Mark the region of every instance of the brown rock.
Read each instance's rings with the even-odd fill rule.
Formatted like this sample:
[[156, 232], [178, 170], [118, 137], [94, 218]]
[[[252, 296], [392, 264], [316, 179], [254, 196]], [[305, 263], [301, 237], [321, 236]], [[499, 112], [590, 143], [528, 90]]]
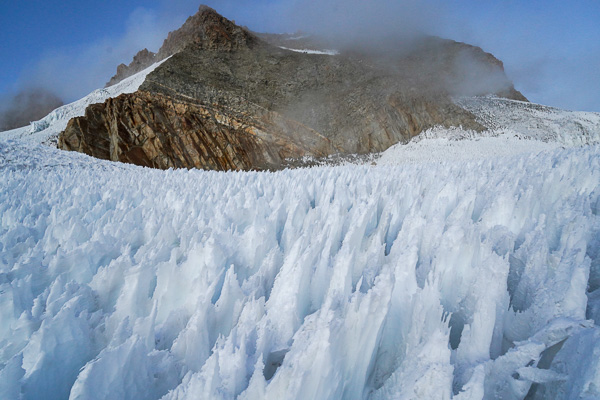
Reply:
[[163, 95], [138, 92], [131, 94], [125, 94], [100, 104], [91, 105], [86, 110], [85, 116], [72, 119], [59, 138], [59, 148], [81, 152], [98, 158], [163, 169], [184, 167], [223, 170], [271, 169], [279, 167], [286, 158], [295, 158], [306, 156], [322, 157], [335, 151], [330, 141], [310, 129], [273, 112], [256, 113], [251, 116], [232, 112], [216, 105], [212, 107], [174, 99]]
[[219, 104], [237, 112], [254, 113], [256, 108], [270, 110], [308, 127], [329, 139], [342, 154], [356, 153], [360, 154], [382, 151], [399, 142], [406, 142], [423, 130], [438, 125], [463, 127], [478, 130], [483, 129], [471, 114], [454, 104], [442, 85], [446, 76], [432, 71], [431, 75], [407, 74], [408, 68], [391, 68], [387, 60], [366, 62], [355, 56], [334, 56], [297, 53], [265, 45], [251, 49], [228, 52], [201, 51], [191, 47], [173, 56], [148, 76], [141, 89], [146, 91], [200, 102], [204, 104]]
[[182, 50], [187, 46], [191, 44], [202, 50], [225, 51], [231, 51], [241, 49], [251, 48], [258, 42], [256, 37], [242, 27], [238, 26], [232, 21], [225, 18], [208, 6], [202, 5], [196, 14], [188, 18], [181, 28], [169, 33], [158, 53], [159, 59], [163, 59]]

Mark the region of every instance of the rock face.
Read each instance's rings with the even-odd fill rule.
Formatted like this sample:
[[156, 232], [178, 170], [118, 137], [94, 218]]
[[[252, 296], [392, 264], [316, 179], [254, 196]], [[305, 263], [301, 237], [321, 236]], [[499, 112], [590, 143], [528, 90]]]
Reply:
[[237, 25], [220, 15], [210, 7], [202, 5], [199, 9], [198, 13], [193, 16], [189, 17], [182, 27], [175, 31], [169, 33], [158, 53], [159, 58], [163, 59], [182, 50], [188, 45], [193, 44], [196, 48], [204, 50], [221, 51], [231, 51], [241, 49], [250, 48], [258, 43], [257, 38], [246, 29]]
[[406, 141], [424, 130], [437, 125], [463, 127], [476, 130], [483, 129], [474, 116], [453, 102], [453, 96], [488, 94], [492, 93], [513, 99], [526, 100], [507, 79], [501, 61], [477, 47], [433, 37], [424, 38], [408, 51], [375, 53], [346, 50], [335, 56], [283, 49], [298, 39], [287, 35], [256, 35], [224, 18], [211, 9], [204, 6], [178, 30], [170, 34], [157, 54], [145, 52], [137, 59], [154, 61], [175, 54], [149, 74], [137, 93], [122, 96], [88, 108], [84, 117], [74, 119], [60, 136], [59, 148], [84, 152], [97, 157], [159, 168], [190, 167], [222, 170], [233, 169], [274, 169], [282, 167], [286, 159], [306, 156], [320, 157], [335, 154], [366, 153], [383, 151], [393, 144]]
[[222, 170], [274, 169], [281, 165], [286, 158], [296, 158], [306, 156], [322, 157], [335, 151], [331, 142], [314, 131], [276, 113], [258, 109], [252, 115], [233, 113], [217, 105], [209, 106], [180, 101], [161, 95], [141, 91], [131, 94], [125, 94], [101, 104], [90, 105], [86, 110], [85, 116], [72, 119], [59, 139], [59, 148], [82, 152], [98, 158], [163, 169], [188, 167]]
[[252, 47], [256, 42], [256, 37], [246, 30], [223, 17], [210, 7], [202, 5], [197, 13], [189, 18], [178, 30], [170, 32], [157, 53], [153, 53], [145, 49], [135, 55], [130, 65], [121, 64], [117, 68], [117, 72], [105, 86], [111, 86], [159, 61], [164, 59], [182, 50], [187, 46], [193, 43], [196, 47], [204, 50], [223, 51], [232, 51], [238, 49]]
[[117, 73], [107, 82], [106, 87], [114, 85], [122, 80], [139, 72], [158, 61], [157, 54], [152, 52], [147, 49], [143, 49], [134, 56], [133, 61], [129, 65], [121, 64], [117, 67]]

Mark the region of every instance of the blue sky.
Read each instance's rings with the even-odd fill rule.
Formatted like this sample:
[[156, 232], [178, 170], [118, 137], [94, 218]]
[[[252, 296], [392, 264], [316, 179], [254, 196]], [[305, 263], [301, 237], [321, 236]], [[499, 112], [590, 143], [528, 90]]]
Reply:
[[[282, 31], [362, 28], [364, 32], [387, 29], [403, 31], [417, 29], [480, 46], [503, 61], [508, 74], [518, 88], [532, 101], [569, 109], [600, 111], [600, 0], [571, 1], [507, 0], [447, 0], [322, 0], [318, 2], [310, 0], [204, 0], [208, 4], [227, 17], [258, 31]], [[136, 52], [145, 47], [156, 51], [169, 30], [175, 29], [197, 10], [200, 2], [186, 0], [120, 1], [28, 0], [16, 1], [0, 0], [0, 97], [5, 98], [26, 86], [46, 86], [67, 101], [72, 101], [103, 85], [122, 61], [128, 63]]]

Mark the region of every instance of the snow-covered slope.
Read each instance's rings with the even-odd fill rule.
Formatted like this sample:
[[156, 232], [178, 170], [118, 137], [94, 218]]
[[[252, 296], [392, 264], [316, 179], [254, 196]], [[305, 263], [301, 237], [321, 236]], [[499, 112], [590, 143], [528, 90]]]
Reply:
[[223, 173], [181, 170], [160, 171], [98, 160], [29, 143], [10, 141], [0, 144], [0, 398], [5, 399], [429, 399], [523, 399], [599, 398], [600, 390], [600, 145], [502, 157], [379, 166], [328, 167], [270, 173]]
[[600, 143], [600, 113], [567, 111], [531, 103], [493, 97], [458, 98], [457, 103], [467, 110], [473, 113], [481, 124], [489, 129], [483, 132], [470, 131], [459, 128], [449, 128], [437, 127], [423, 132], [414, 138], [407, 144], [398, 144], [383, 152], [376, 164], [384, 165], [410, 163], [448, 161], [453, 160], [460, 161], [486, 159], [513, 155], [537, 153], [558, 148], [571, 147]]
[[459, 128], [446, 128], [438, 127], [429, 130], [412, 139], [408, 144], [396, 144], [381, 154], [375, 163], [382, 165], [413, 163], [479, 160], [522, 154], [536, 153], [551, 150], [565, 146], [556, 141], [543, 141], [531, 138], [517, 132], [509, 130], [503, 130], [479, 132], [466, 131]]
[[571, 146], [600, 143], [600, 113], [568, 111], [537, 104], [493, 97], [460, 98], [457, 103], [475, 115], [480, 123], [491, 130], [507, 130], [517, 132], [525, 137], [536, 140], [557, 142], [562, 145]]
[[86, 107], [91, 104], [101, 103], [108, 99], [124, 93], [132, 93], [138, 90], [139, 86], [143, 83], [147, 75], [165, 60], [163, 60], [134, 75], [125, 79], [114, 85], [106, 88], [98, 89], [81, 99], [58, 108], [40, 120], [33, 122], [28, 126], [3, 132], [0, 132], [0, 141], [15, 139], [19, 139], [38, 143], [55, 144], [57, 140], [59, 133], [65, 129], [69, 120], [72, 118], [84, 115]]

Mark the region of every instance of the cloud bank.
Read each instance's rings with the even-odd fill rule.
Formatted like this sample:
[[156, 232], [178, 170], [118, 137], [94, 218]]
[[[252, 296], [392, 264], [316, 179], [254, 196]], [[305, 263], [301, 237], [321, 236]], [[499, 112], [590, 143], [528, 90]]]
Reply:
[[53, 93], [44, 88], [36, 87], [28, 87], [15, 94], [0, 99], [0, 131], [8, 130], [28, 125], [31, 122], [41, 119], [53, 110], [63, 105], [63, 101]]

